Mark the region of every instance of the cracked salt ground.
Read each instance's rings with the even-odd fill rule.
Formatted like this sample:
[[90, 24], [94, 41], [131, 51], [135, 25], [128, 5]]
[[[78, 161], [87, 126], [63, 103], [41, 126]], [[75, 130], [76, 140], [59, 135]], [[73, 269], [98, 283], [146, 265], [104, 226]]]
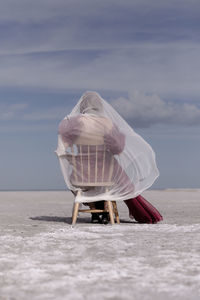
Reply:
[[[147, 300], [155, 298], [162, 299], [199, 299], [200, 291], [200, 224], [196, 222], [197, 218], [200, 192], [192, 191], [148, 191], [145, 195], [152, 204], [156, 206], [164, 216], [164, 222], [154, 225], [130, 223], [124, 223], [129, 221], [125, 205], [119, 203], [120, 217], [125, 222], [114, 226], [90, 225], [88, 216], [84, 215], [80, 217], [77, 226], [72, 229], [69, 223], [71, 213], [72, 199], [71, 194], [64, 192], [32, 192], [0, 193], [1, 218], [0, 255], [0, 300], [51, 299], [142, 299]], [[182, 210], [181, 215], [175, 213], [180, 206]], [[191, 202], [187, 201], [189, 195]]]

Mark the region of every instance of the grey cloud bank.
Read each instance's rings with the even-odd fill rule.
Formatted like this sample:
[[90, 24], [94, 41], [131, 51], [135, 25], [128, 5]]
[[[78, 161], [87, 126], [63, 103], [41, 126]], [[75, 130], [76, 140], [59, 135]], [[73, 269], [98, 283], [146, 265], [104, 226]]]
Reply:
[[199, 57], [200, 49], [200, 45], [196, 43], [188, 45], [180, 43], [164, 44], [154, 44], [142, 43], [131, 49], [120, 49], [105, 51], [85, 51], [81, 50], [72, 52], [65, 51], [48, 54], [4, 56], [0, 57], [1, 68], [0, 73], [0, 86], [52, 90], [63, 90], [67, 91], [71, 89], [77, 90], [90, 89], [106, 90], [122, 92], [132, 91], [134, 88], [144, 92], [152, 93], [156, 93], [162, 96], [176, 98], [183, 98], [187, 97], [188, 101], [193, 98], [200, 100], [199, 96], [200, 94], [199, 75], [200, 63]]
[[[148, 94], [135, 90], [130, 93], [128, 97], [121, 97], [109, 100], [112, 106], [127, 120], [128, 120], [133, 127], [142, 128], [149, 127], [156, 124], [181, 125], [200, 125], [200, 109], [199, 105], [192, 103], [188, 103], [180, 101], [165, 101], [156, 94]], [[44, 121], [42, 122], [51, 121], [55, 121], [59, 122], [59, 120], [70, 112], [72, 108], [72, 104], [67, 103], [60, 105], [57, 104], [50, 107], [40, 108], [40, 109], [31, 107], [29, 103], [21, 103], [9, 105], [9, 104], [0, 105], [0, 121], [4, 121], [4, 125], [8, 121], [21, 121], [31, 122]]]
[[149, 95], [136, 91], [130, 94], [129, 98], [125, 98], [121, 97], [118, 99], [113, 101], [112, 104], [133, 126], [138, 127], [148, 127], [155, 124], [192, 125], [200, 125], [200, 107], [196, 105], [187, 103], [181, 103], [167, 102], [163, 100], [156, 94]]

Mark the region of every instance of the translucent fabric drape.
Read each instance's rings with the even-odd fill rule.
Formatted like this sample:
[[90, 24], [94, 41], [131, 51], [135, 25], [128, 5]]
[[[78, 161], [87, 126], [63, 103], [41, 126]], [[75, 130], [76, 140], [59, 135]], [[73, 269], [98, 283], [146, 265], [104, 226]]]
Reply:
[[150, 145], [130, 127], [127, 123], [110, 104], [105, 101], [97, 92], [86, 92], [82, 96], [69, 115], [63, 119], [59, 126], [58, 146], [56, 151], [67, 187], [73, 191], [82, 190], [81, 196], [75, 198], [77, 202], [90, 202], [102, 200], [111, 200], [116, 201], [129, 199], [137, 196], [150, 187], [159, 175], [155, 159], [155, 154]]

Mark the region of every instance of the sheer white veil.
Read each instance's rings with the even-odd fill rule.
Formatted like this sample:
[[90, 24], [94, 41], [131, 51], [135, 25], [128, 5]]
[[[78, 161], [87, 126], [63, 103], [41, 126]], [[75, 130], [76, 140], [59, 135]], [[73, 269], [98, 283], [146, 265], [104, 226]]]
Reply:
[[[66, 117], [69, 121], [71, 118], [82, 115], [86, 118], [93, 118], [95, 121], [95, 115], [110, 121], [112, 125], [117, 127], [122, 135], [125, 137], [125, 143], [122, 153], [114, 154], [115, 162], [119, 166], [114, 179], [115, 183], [105, 193], [105, 189], [101, 188], [96, 188], [85, 192], [75, 201], [82, 202], [89, 202], [103, 200], [126, 200], [135, 197], [151, 186], [159, 175], [158, 169], [156, 165], [155, 154], [151, 147], [141, 136], [136, 133], [110, 104], [105, 101], [98, 93], [91, 91], [84, 93], [69, 115]], [[70, 164], [65, 156], [66, 152], [61, 136], [58, 136], [58, 147], [56, 152], [58, 156], [65, 181], [69, 189], [76, 190], [80, 188], [73, 186], [70, 177], [72, 170]], [[97, 120], [96, 126], [103, 126]], [[84, 136], [84, 128], [81, 128], [82, 135]], [[132, 187], [130, 189], [130, 183]]]

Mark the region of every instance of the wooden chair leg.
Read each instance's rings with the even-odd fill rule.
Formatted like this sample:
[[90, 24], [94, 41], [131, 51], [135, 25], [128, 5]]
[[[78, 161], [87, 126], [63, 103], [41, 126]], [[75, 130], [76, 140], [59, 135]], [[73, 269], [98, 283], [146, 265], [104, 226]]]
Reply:
[[73, 213], [72, 218], [72, 225], [73, 227], [76, 223], [77, 218], [78, 214], [79, 206], [80, 203], [76, 202], [77, 203], [74, 203]]
[[119, 213], [118, 215], [118, 210], [117, 206], [116, 201], [112, 201], [113, 209], [115, 216], [115, 217], [117, 224], [120, 224]]
[[110, 219], [111, 224], [114, 225], [114, 221], [113, 212], [111, 201], [107, 201], [108, 208]]

